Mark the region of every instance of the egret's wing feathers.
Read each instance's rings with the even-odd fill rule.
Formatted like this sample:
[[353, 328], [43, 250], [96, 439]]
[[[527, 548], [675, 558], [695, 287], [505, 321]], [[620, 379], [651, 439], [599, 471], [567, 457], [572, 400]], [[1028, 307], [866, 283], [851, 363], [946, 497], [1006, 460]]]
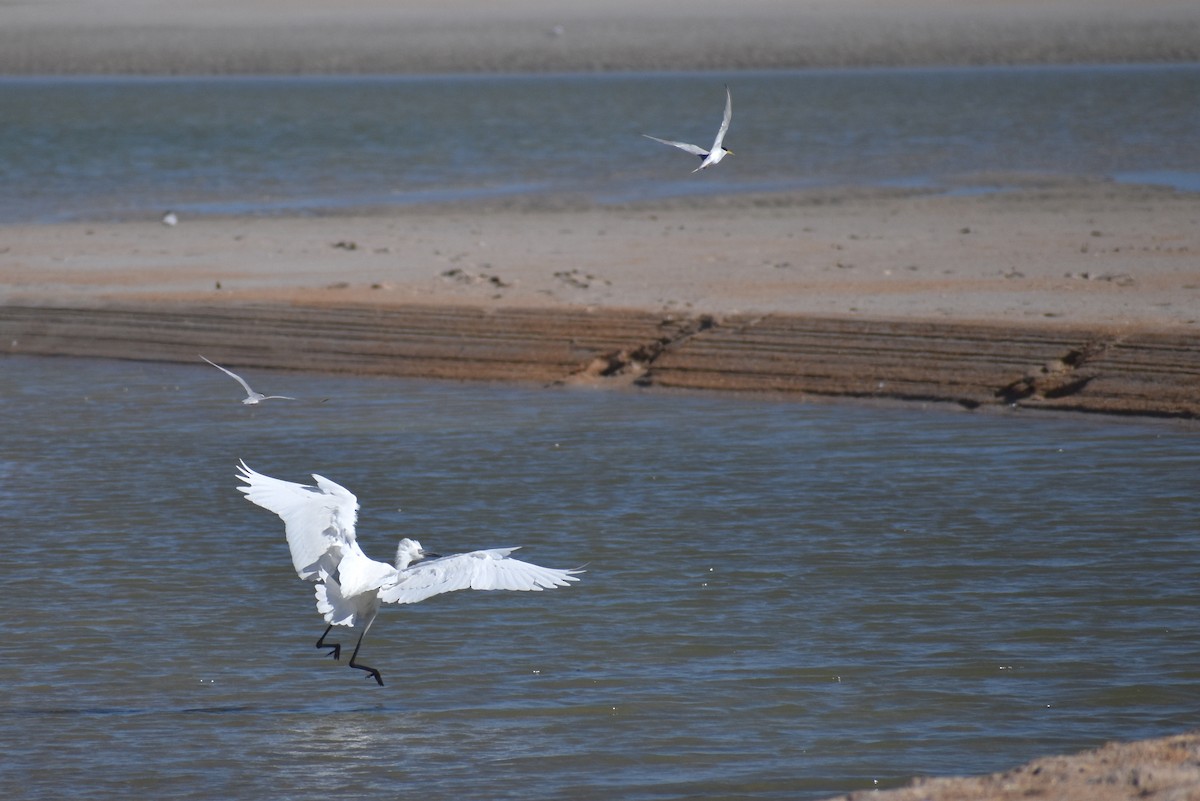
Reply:
[[582, 571], [547, 568], [508, 557], [515, 548], [484, 550], [432, 559], [417, 564], [399, 573], [395, 584], [381, 588], [379, 595], [381, 601], [391, 603], [414, 603], [438, 594], [464, 589], [534, 591], [563, 586], [578, 580], [574, 574]]
[[355, 528], [358, 506], [357, 497], [336, 483], [317, 475], [312, 476], [317, 484], [316, 488], [261, 475], [242, 462], [238, 466], [238, 477], [247, 484], [238, 488], [252, 502], [275, 513], [283, 520], [294, 566], [301, 578], [314, 581], [334, 572], [348, 547], [355, 542]]
[[687, 143], [663, 139], [649, 135], [643, 134], [644, 137], [649, 138], [660, 143], [676, 147], [694, 155], [703, 157], [708, 155], [708, 151], [696, 145]]
[[731, 122], [732, 110], [732, 105], [731, 94], [728, 86], [726, 86], [727, 96], [723, 119], [712, 148], [713, 152], [720, 151], [723, 141]]
[[256, 394], [244, 379], [232, 371], [212, 361], [201, 355], [200, 358], [228, 375], [237, 381], [244, 389], [249, 397]]

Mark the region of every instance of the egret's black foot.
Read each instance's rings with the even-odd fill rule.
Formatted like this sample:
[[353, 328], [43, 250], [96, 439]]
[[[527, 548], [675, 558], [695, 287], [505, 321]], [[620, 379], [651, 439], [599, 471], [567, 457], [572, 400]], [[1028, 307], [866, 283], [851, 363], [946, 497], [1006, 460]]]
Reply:
[[372, 676], [379, 686], [384, 686], [380, 672], [375, 668], [363, 665], [357, 664], [354, 661], [349, 662], [349, 666], [356, 669], [361, 670]]
[[324, 643], [325, 638], [329, 633], [332, 628], [331, 624], [321, 636], [315, 644], [315, 648], [327, 648], [331, 650], [328, 655], [333, 657], [336, 661], [340, 661], [340, 657], [341, 645], [337, 643]]
[[[365, 629], [361, 635], [347, 664], [352, 668], [364, 671], [373, 677], [379, 686], [384, 686], [380, 672], [372, 667], [361, 664], [355, 661], [367, 629]], [[366, 627], [369, 627], [371, 621], [367, 621]]]

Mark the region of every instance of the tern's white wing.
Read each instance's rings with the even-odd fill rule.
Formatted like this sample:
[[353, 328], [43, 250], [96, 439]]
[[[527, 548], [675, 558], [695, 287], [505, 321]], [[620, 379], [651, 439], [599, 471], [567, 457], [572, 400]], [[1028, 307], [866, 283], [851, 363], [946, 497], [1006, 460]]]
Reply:
[[579, 580], [573, 575], [582, 571], [547, 568], [508, 557], [515, 548], [502, 548], [476, 551], [423, 561], [399, 573], [395, 584], [381, 588], [378, 595], [381, 601], [391, 603], [414, 603], [438, 594], [464, 589], [533, 591], [562, 586]]
[[252, 397], [257, 394], [252, 389], [245, 380], [235, 373], [221, 366], [201, 355], [200, 358], [235, 379], [244, 389], [248, 396]]
[[644, 133], [643, 136], [664, 144], [676, 147], [694, 155], [703, 157], [708, 155], [709, 151], [692, 144], [658, 138]]
[[731, 94], [728, 86], [726, 86], [727, 96], [723, 119], [712, 148], [712, 152], [718, 152], [722, 147], [723, 140], [727, 132], [731, 122], [732, 108]]
[[252, 502], [275, 513], [283, 520], [294, 566], [301, 578], [314, 581], [334, 572], [342, 558], [354, 543], [358, 504], [357, 498], [350, 492], [334, 482], [314, 474], [316, 488], [261, 475], [242, 462], [238, 466], [238, 477], [248, 485], [237, 487]]

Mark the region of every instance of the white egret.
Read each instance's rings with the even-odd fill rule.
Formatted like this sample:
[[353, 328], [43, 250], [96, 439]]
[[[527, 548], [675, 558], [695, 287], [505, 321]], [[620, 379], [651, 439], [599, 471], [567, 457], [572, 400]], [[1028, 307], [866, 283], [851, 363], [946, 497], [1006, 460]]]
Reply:
[[267, 395], [262, 394], [255, 391], [250, 387], [246, 381], [237, 374], [226, 368], [221, 366], [201, 355], [201, 359], [225, 373], [237, 381], [244, 389], [247, 394], [246, 398], [242, 399], [242, 404], [252, 405], [257, 404], [264, 400], [273, 399], [281, 399], [296, 400], [296, 398], [287, 396]]
[[355, 529], [359, 504], [354, 494], [327, 478], [314, 474], [315, 487], [285, 481], [258, 473], [240, 461], [237, 475], [246, 485], [237, 487], [251, 502], [277, 514], [283, 520], [294, 567], [301, 578], [316, 583], [316, 606], [328, 625], [315, 647], [328, 649], [335, 660], [340, 658], [341, 645], [324, 641], [334, 626], [363, 627], [348, 664], [371, 675], [381, 687], [384, 683], [378, 670], [355, 661], [362, 643], [382, 603], [415, 603], [438, 594], [464, 589], [534, 591], [569, 585], [581, 571], [546, 568], [511, 558], [512, 548], [499, 548], [445, 556], [425, 552], [418, 541], [407, 538], [399, 540], [394, 566], [369, 558], [357, 544]]
[[708, 151], [696, 145], [677, 141], [663, 139], [646, 134], [644, 136], [661, 143], [676, 147], [701, 158], [703, 162], [693, 172], [697, 172], [718, 163], [727, 155], [734, 155], [732, 151], [724, 148], [723, 141], [731, 122], [732, 107], [731, 94], [727, 85], [726, 88], [727, 96], [723, 119], [713, 144]]

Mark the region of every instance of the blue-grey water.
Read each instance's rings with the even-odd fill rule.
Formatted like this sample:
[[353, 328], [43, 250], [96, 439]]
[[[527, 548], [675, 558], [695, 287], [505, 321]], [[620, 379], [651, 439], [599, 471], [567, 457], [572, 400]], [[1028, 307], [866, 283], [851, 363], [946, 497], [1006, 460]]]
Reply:
[[[0, 356], [0, 516], [7, 556], [0, 628], [0, 790], [5, 798], [385, 799], [402, 798], [576, 799], [815, 798], [932, 775], [996, 771], [1037, 756], [1184, 730], [1200, 721], [1200, 430], [1185, 425], [1018, 413], [982, 415], [936, 408], [836, 406], [710, 396], [428, 382], [247, 371], [252, 386], [302, 399], [245, 408], [235, 383], [201, 362], [186, 365]], [[312, 647], [323, 628], [308, 585], [294, 575], [280, 520], [242, 499], [233, 471], [239, 457], [266, 474], [299, 481], [316, 471], [352, 489], [363, 504], [358, 537], [369, 554], [387, 560], [401, 535], [441, 552], [516, 544], [538, 564], [588, 569], [579, 585], [541, 593], [459, 593], [382, 611], [360, 657], [383, 672], [384, 688]]]
[[[859, 70], [699, 74], [260, 78], [0, 78], [0, 221], [128, 218], [162, 214], [322, 213], [477, 198], [570, 197], [605, 203], [660, 197], [854, 186], [889, 186], [964, 192], [989, 191], [1036, 178], [1102, 178], [1200, 189], [1200, 65], [1161, 66]], [[643, 133], [710, 146], [720, 120], [725, 82], [733, 89], [734, 118], [726, 144], [738, 155], [697, 177], [694, 157], [639, 136]]]

